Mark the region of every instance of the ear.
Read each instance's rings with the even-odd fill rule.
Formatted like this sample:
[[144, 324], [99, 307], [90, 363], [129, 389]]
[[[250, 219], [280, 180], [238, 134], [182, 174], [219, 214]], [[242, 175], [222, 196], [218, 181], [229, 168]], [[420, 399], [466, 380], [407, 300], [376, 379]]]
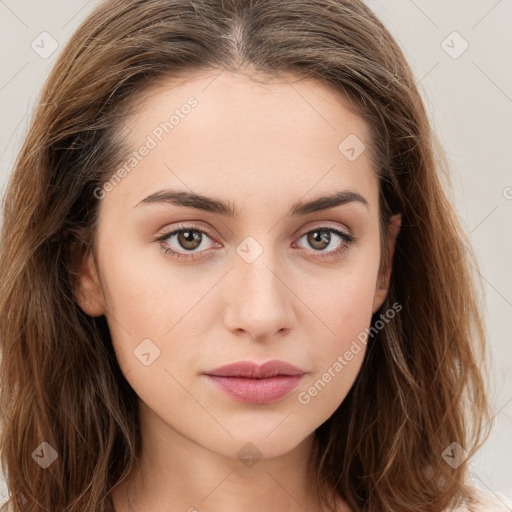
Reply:
[[77, 289], [77, 300], [82, 310], [91, 317], [100, 316], [105, 313], [104, 298], [100, 283], [96, 264], [93, 253], [91, 251], [88, 255], [78, 266], [76, 279]]
[[377, 280], [372, 313], [375, 313], [383, 303], [388, 293], [390, 279], [392, 267], [392, 263], [396, 240], [400, 230], [401, 224], [401, 214], [397, 214], [389, 218], [387, 238], [389, 257], [389, 264], [387, 269], [383, 263], [381, 266]]

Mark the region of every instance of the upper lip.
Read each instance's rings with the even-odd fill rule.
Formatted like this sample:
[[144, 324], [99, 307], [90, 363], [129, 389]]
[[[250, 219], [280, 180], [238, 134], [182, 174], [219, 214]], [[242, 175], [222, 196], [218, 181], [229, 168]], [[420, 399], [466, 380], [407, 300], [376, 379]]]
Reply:
[[278, 376], [303, 375], [307, 372], [287, 362], [279, 360], [270, 360], [260, 365], [251, 361], [241, 361], [224, 365], [217, 368], [203, 373], [207, 375], [235, 377], [256, 378], [268, 378]]

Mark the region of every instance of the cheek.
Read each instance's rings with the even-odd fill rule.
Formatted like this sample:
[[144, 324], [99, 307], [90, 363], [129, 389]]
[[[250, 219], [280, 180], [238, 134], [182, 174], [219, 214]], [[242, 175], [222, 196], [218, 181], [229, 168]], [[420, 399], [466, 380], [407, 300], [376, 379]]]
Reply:
[[[324, 342], [323, 350], [318, 350], [317, 354], [325, 362], [325, 355], [340, 349], [363, 329], [367, 327], [371, 320], [375, 294], [378, 265], [378, 247], [375, 252], [358, 253], [352, 260], [348, 260], [337, 269], [333, 268], [314, 275], [296, 276], [294, 289], [299, 297], [303, 297], [304, 301], [311, 313], [319, 321], [315, 323], [315, 327], [321, 328], [321, 338]], [[312, 323], [303, 321], [306, 328]]]
[[211, 289], [216, 280], [216, 276], [205, 272], [199, 273], [191, 266], [176, 267], [160, 250], [158, 243], [148, 243], [143, 249], [130, 247], [107, 248], [104, 252], [103, 263], [103, 290], [108, 310], [112, 318], [113, 328], [118, 331], [130, 332], [134, 339], [145, 337], [161, 338], [200, 301], [206, 290]]
[[325, 326], [332, 335], [338, 337], [351, 330], [350, 325], [362, 325], [371, 318], [375, 287], [375, 277], [371, 270], [363, 274], [352, 272], [337, 276], [331, 276], [325, 280], [317, 279], [310, 286], [305, 282], [300, 296], [305, 297], [305, 301], [315, 316], [324, 321]]
[[342, 402], [355, 380], [363, 362], [371, 319], [378, 263], [378, 258], [369, 257], [366, 261], [362, 259], [355, 265], [328, 279], [321, 279], [316, 281], [317, 286], [313, 288], [309, 282], [304, 281], [301, 293], [308, 298], [306, 302], [319, 321], [309, 322], [308, 338], [317, 341], [309, 348], [313, 371], [297, 392], [297, 401], [313, 416], [322, 421], [326, 420]]
[[364, 303], [349, 302], [346, 309], [337, 309], [337, 315], [331, 316], [331, 324], [334, 334], [318, 339], [318, 345], [312, 350], [311, 359], [314, 363], [310, 374], [297, 391], [297, 401], [307, 414], [314, 418], [320, 424], [329, 418], [343, 401], [353, 384], [361, 368], [366, 350], [366, 333], [371, 320], [371, 312], [368, 314], [368, 305]]
[[[213, 290], [219, 280], [219, 271], [197, 273], [193, 266], [172, 266], [156, 242], [138, 251], [116, 244], [103, 244], [102, 263], [102, 285], [108, 312], [107, 317], [113, 345], [120, 367], [134, 389], [154, 389], [154, 383], [171, 380], [169, 372], [181, 381], [183, 372], [196, 366], [194, 355], [201, 350], [201, 344], [211, 327], [210, 318], [216, 318], [214, 310], [216, 302], [206, 293]], [[185, 398], [180, 395], [177, 400]]]

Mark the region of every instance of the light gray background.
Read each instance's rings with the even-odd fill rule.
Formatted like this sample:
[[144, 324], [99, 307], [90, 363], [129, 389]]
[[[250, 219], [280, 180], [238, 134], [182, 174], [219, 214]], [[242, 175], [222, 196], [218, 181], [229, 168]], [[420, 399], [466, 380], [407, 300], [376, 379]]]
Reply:
[[[448, 154], [454, 188], [452, 199], [475, 248], [484, 284], [492, 380], [491, 394], [495, 415], [493, 433], [473, 463], [472, 475], [477, 485], [485, 490], [500, 493], [512, 498], [512, 345], [511, 341], [512, 285], [510, 266], [512, 259], [512, 29], [512, 0], [368, 0], [369, 4], [389, 28], [404, 50], [417, 78], [434, 126]], [[97, 0], [0, 0], [0, 43], [1, 47], [0, 88], [0, 184], [2, 196], [40, 89], [59, 52], [78, 25], [97, 4]], [[45, 30], [59, 43], [59, 48], [45, 60], [30, 45], [40, 41]], [[457, 57], [465, 44], [469, 44], [467, 50]], [[49, 49], [49, 39], [45, 39], [45, 48]], [[455, 30], [462, 37], [451, 35]]]

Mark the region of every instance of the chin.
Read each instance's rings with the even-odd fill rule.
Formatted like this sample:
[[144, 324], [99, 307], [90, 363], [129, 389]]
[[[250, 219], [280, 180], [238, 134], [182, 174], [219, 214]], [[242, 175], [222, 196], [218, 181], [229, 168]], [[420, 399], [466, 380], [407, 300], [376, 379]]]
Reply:
[[253, 422], [252, 428], [246, 428], [236, 429], [227, 427], [227, 429], [233, 437], [227, 435], [216, 436], [216, 439], [210, 439], [206, 447], [224, 456], [238, 459], [242, 462], [249, 460], [270, 459], [282, 456], [298, 447], [302, 443], [311, 440], [313, 433], [312, 431], [298, 431], [296, 425], [285, 424], [278, 425], [278, 422], [273, 422], [271, 428], [267, 428], [267, 423], [258, 424]]

